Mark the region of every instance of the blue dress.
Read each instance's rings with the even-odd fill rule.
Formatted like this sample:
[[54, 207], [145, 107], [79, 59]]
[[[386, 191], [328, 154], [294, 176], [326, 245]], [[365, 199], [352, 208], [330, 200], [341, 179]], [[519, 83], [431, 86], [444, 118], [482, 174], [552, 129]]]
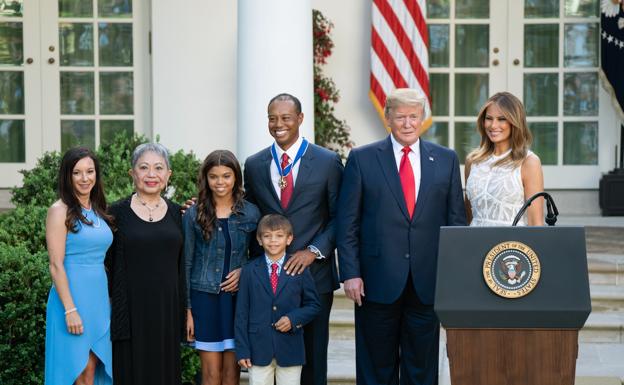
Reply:
[[106, 273], [103, 264], [106, 252], [113, 240], [112, 232], [104, 220], [91, 211], [83, 209], [83, 215], [94, 224], [90, 226], [79, 222], [77, 233], [68, 232], [66, 240], [64, 264], [72, 297], [84, 325], [84, 333], [80, 335], [70, 334], [67, 329], [63, 305], [54, 286], [50, 290], [47, 307], [46, 322], [45, 367], [45, 385], [72, 385], [85, 368], [90, 350], [98, 357], [99, 361], [96, 371], [94, 385], [112, 385], [112, 347], [110, 337], [110, 304], [108, 294]]
[[[195, 340], [195, 349], [205, 351], [221, 352], [234, 349], [234, 333], [235, 297], [232, 293], [222, 291], [217, 294], [208, 293], [195, 290], [191, 290], [190, 294], [192, 307], [192, 313], [194, 324]], [[221, 233], [225, 234], [225, 256], [221, 282], [225, 281], [226, 277], [229, 273], [231, 250], [231, 239], [229, 235], [228, 218], [218, 218], [218, 225], [222, 229]]]

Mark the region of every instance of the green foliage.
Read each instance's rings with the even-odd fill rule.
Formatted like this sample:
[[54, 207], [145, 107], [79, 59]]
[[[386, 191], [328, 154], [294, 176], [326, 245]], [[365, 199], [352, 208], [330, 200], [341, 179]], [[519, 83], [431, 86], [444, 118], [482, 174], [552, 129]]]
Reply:
[[196, 350], [188, 346], [182, 346], [181, 351], [181, 358], [183, 363], [182, 370], [182, 384], [191, 384], [200, 385], [195, 383], [196, 374], [201, 370], [200, 362], [198, 354]]
[[35, 254], [46, 250], [45, 232], [45, 224], [47, 213], [47, 207], [43, 206], [25, 205], [19, 207], [0, 216], [0, 242], [9, 245], [13, 245], [22, 244], [30, 253]]
[[[23, 186], [12, 189], [12, 202], [16, 205], [15, 209], [0, 215], [0, 358], [0, 385], [16, 385], [43, 384], [45, 342], [45, 308], [51, 284], [48, 269], [48, 260], [45, 241], [45, 222], [48, 208], [57, 198], [57, 178], [61, 157], [57, 151], [43, 154], [33, 169], [20, 171], [23, 175]], [[102, 179], [108, 202], [112, 203], [131, 194], [133, 190], [132, 180], [128, 173], [131, 166], [131, 156], [135, 147], [147, 141], [146, 137], [119, 135], [99, 148], [96, 153], [101, 164]], [[182, 202], [195, 194], [197, 176], [200, 165], [194, 154], [178, 151], [170, 157], [173, 173], [170, 179], [168, 193], [175, 202]], [[184, 380], [194, 383], [194, 375], [199, 369], [199, 360], [194, 350], [184, 346], [182, 358]]]
[[350, 129], [345, 121], [336, 118], [334, 104], [339, 101], [339, 92], [333, 80], [325, 75], [322, 70], [322, 65], [326, 64], [327, 59], [331, 54], [334, 46], [330, 35], [333, 25], [319, 10], [313, 10], [313, 39], [314, 61], [314, 117], [315, 143], [335, 151], [345, 158], [347, 150], [353, 146], [349, 136]]
[[47, 296], [51, 285], [48, 271], [47, 254], [43, 251], [32, 253], [23, 245], [11, 245], [4, 243], [0, 243], [0, 358], [0, 384], [7, 385], [38, 385], [43, 383], [45, 336], [45, 325]]
[[49, 207], [57, 198], [56, 190], [57, 184], [57, 176], [60, 164], [61, 156], [58, 152], [46, 152], [38, 161], [36, 165], [33, 169], [20, 171], [23, 175], [23, 186], [12, 190], [12, 202], [18, 207], [24, 205], [31, 205]]

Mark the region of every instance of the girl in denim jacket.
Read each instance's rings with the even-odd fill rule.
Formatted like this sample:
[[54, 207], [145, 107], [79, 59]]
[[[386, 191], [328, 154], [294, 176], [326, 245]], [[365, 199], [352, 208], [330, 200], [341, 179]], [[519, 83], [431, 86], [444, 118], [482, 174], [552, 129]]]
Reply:
[[260, 217], [259, 208], [243, 199], [242, 175], [240, 166], [234, 154], [226, 150], [218, 150], [208, 154], [201, 167], [198, 179], [199, 196], [196, 204], [189, 208], [183, 218], [186, 278], [188, 293], [187, 339], [195, 342], [195, 347], [199, 353], [202, 370], [202, 384], [239, 384], [239, 371], [234, 352], [234, 329], [235, 293], [238, 289], [241, 266], [248, 260], [248, 248], [250, 240], [254, 239], [256, 226]]

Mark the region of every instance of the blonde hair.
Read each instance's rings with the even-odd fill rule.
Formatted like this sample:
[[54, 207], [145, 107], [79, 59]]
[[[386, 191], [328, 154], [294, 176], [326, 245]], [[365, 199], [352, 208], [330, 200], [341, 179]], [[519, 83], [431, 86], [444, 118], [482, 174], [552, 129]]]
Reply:
[[481, 137], [480, 146], [468, 154], [467, 161], [474, 163], [478, 163], [484, 161], [494, 153], [495, 145], [489, 138], [485, 131], [485, 120], [488, 108], [493, 105], [499, 108], [509, 124], [511, 129], [510, 138], [511, 152], [505, 157], [497, 161], [494, 165], [510, 165], [515, 168], [520, 166], [526, 157], [532, 140], [532, 135], [527, 125], [525, 110], [521, 101], [515, 96], [508, 92], [499, 92], [489, 98], [481, 109], [477, 118], [477, 129]]
[[421, 92], [414, 89], [406, 88], [398, 88], [400, 89], [395, 89], [389, 93], [386, 99], [384, 110], [384, 116], [389, 117], [390, 111], [400, 106], [412, 106], [419, 105], [423, 107], [423, 121], [427, 119], [431, 114], [429, 104], [428, 98], [423, 94]]

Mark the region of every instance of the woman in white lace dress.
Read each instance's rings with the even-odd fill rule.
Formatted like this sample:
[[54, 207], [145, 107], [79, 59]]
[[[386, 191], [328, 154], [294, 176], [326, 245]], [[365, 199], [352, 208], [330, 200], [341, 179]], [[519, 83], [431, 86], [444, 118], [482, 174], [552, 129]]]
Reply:
[[[501, 92], [490, 97], [481, 110], [477, 119], [477, 127], [481, 137], [480, 147], [474, 150], [468, 155], [465, 163], [466, 193], [465, 203], [468, 221], [471, 226], [509, 226], [525, 201], [535, 193], [543, 191], [543, 173], [539, 157], [528, 149], [533, 138], [527, 126], [524, 107], [518, 98], [507, 92]], [[543, 226], [543, 198], [537, 198], [518, 223], [520, 225]]]

